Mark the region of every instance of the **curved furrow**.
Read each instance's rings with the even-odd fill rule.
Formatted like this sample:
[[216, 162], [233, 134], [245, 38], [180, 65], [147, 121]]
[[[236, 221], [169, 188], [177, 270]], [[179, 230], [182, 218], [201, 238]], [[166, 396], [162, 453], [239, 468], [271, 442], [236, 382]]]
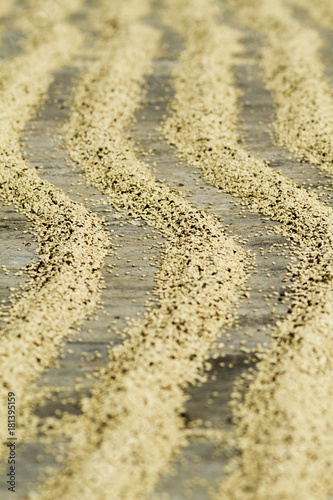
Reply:
[[145, 220], [169, 239], [163, 250], [156, 294], [159, 298], [158, 306], [147, 313], [145, 320], [134, 324], [127, 329], [128, 340], [121, 346], [116, 346], [110, 354], [111, 362], [101, 375], [102, 384], [94, 389], [92, 398], [83, 405], [83, 412], [70, 429], [74, 437], [65, 469], [43, 490], [39, 498], [73, 497], [89, 498], [94, 483], [94, 496], [101, 499], [109, 486], [116, 498], [143, 498], [155, 483], [158, 475], [168, 462], [172, 453], [182, 442], [182, 421], [180, 414], [184, 400], [182, 389], [186, 384], [202, 378], [200, 371], [218, 333], [228, 320], [245, 277], [246, 254], [230, 239], [225, 236], [223, 230], [211, 217], [189, 205], [178, 193], [156, 181], [146, 166], [137, 159], [125, 128], [129, 123], [142, 95], [140, 85], [149, 63], [156, 50], [158, 35], [155, 30], [136, 22], [127, 25], [119, 18], [116, 38], [96, 52], [98, 59], [84, 75], [76, 91], [69, 125], [67, 142], [71, 156], [85, 172], [91, 182], [110, 197], [112, 203]]
[[[228, 213], [227, 219], [229, 230], [241, 234], [244, 230], [244, 225], [250, 225], [249, 235], [252, 241], [246, 248], [252, 250], [261, 247], [260, 254], [265, 248], [271, 253], [270, 245], [279, 247], [282, 242], [281, 236], [273, 235], [265, 229], [265, 222], [256, 216], [249, 213], [243, 208], [238, 216], [239, 209], [233, 205], [232, 197], [224, 196], [223, 206], [221, 206], [221, 192], [211, 192], [209, 188], [204, 188], [203, 183], [197, 186], [199, 181], [195, 179], [192, 183], [186, 177], [189, 167], [183, 168], [170, 166], [177, 163], [169, 146], [158, 143], [158, 134], [153, 131], [163, 113], [163, 105], [156, 98], [156, 102], [152, 102], [148, 114], [146, 121], [139, 116], [142, 114], [147, 115], [146, 109], [137, 112], [137, 119], [140, 123], [131, 130], [131, 137], [135, 140], [141, 139], [141, 145], [147, 140], [147, 136], [156, 135], [155, 142], [148, 139], [149, 145], [158, 148], [157, 156], [162, 159], [162, 165], [158, 167], [157, 178], [167, 177], [169, 182], [178, 187], [181, 180], [183, 185], [182, 189], [186, 191], [190, 188], [195, 203], [208, 209], [210, 203], [219, 208], [219, 212], [224, 216]], [[277, 263], [273, 262], [273, 266], [268, 266], [265, 260], [266, 256], [260, 255], [258, 259], [258, 275], [253, 279], [251, 295], [253, 306], [259, 307], [258, 312], [252, 316], [248, 314], [248, 305], [240, 310], [241, 316], [240, 320], [241, 326], [249, 336], [255, 334], [253, 338], [242, 337], [238, 331], [239, 326], [235, 325], [234, 329], [227, 331], [227, 346], [216, 350], [214, 363], [214, 372], [212, 376], [215, 381], [209, 384], [214, 384], [218, 391], [222, 382], [222, 393], [228, 395], [231, 391], [231, 382], [242, 370], [243, 362], [248, 356], [247, 352], [248, 348], [254, 347], [259, 340], [266, 340], [265, 334], [258, 335], [257, 330], [260, 325], [264, 329], [270, 326], [271, 320], [269, 311], [262, 307], [260, 296], [262, 292], [271, 297], [273, 286], [275, 295], [280, 286], [276, 286], [278, 273], [283, 271], [283, 260], [280, 255], [275, 256]], [[201, 399], [206, 386], [201, 389], [191, 389], [192, 403], [185, 406], [186, 419], [196, 420], [201, 407], [197, 401]], [[152, 80], [151, 86], [155, 87], [157, 82], [161, 77], [159, 70], [160, 62], [158, 58], [153, 64], [155, 72], [148, 78]], [[148, 145], [143, 153], [142, 158], [154, 163], [154, 156], [148, 153]], [[204, 445], [196, 443], [200, 450], [199, 454], [212, 447], [210, 441]], [[190, 446], [185, 453], [195, 454], [199, 451]], [[51, 159], [50, 164], [45, 175], [52, 175]], [[170, 83], [163, 79], [159, 84], [163, 87]], [[149, 86], [149, 99], [154, 99]], [[166, 66], [173, 64], [173, 60], [167, 60]], [[182, 435], [187, 435], [189, 431], [185, 429]], [[205, 431], [199, 429], [200, 433], [206, 435]], [[211, 439], [214, 439], [215, 434], [211, 432]], [[273, 274], [271, 279], [269, 276], [268, 271]], [[221, 362], [226, 368], [218, 366]], [[49, 115], [48, 107], [44, 112]], [[213, 478], [214, 474], [209, 473], [209, 477]], [[58, 168], [53, 173], [57, 176]], [[212, 461], [206, 465], [210, 468]], [[243, 221], [244, 213], [247, 219]], [[245, 346], [246, 338], [249, 343]], [[164, 46], [165, 40], [160, 44]], [[64, 423], [69, 424], [65, 418]], [[218, 472], [217, 466], [214, 473]], [[281, 312], [277, 306], [277, 312]], [[227, 422], [229, 415], [225, 417]], [[234, 368], [230, 368], [233, 363]]]
[[[49, 29], [48, 19], [42, 31], [25, 44], [26, 53], [5, 67], [3, 97], [7, 117], [2, 126], [3, 195], [29, 217], [40, 237], [41, 260], [33, 268], [30, 289], [13, 305], [0, 350], [0, 359], [5, 377], [1, 391], [6, 397], [6, 384], [19, 383], [20, 416], [24, 418], [31, 397], [41, 423], [39, 441], [27, 443], [26, 457], [36, 444], [55, 448], [54, 462], [61, 463], [69, 450], [64, 466], [33, 498], [105, 498], [112, 490], [112, 497], [128, 499], [146, 498], [178, 449], [192, 437], [197, 440], [184, 451], [195, 459], [218, 439], [224, 454], [230, 415], [225, 413], [225, 429], [213, 407], [221, 403], [223, 410], [229, 397], [237, 425], [232, 443], [240, 452], [229, 465], [229, 476], [221, 485], [216, 498], [324, 498], [332, 488], [332, 339], [332, 210], [318, 199], [315, 192], [305, 190], [241, 148], [237, 128], [239, 120], [237, 80], [231, 70], [240, 60], [242, 32], [218, 23], [219, 10], [205, 0], [166, 0], [165, 19], [185, 35], [186, 47], [174, 72], [176, 93], [163, 132], [215, 188], [205, 187], [203, 180], [186, 178], [195, 168], [175, 164], [172, 149], [161, 142], [151, 151], [159, 133], [153, 129], [164, 113], [158, 101], [138, 112], [145, 94], [140, 88], [148, 72], [153, 79], [158, 74], [160, 25], [155, 30], [139, 21], [150, 12], [156, 19], [156, 3], [151, 13], [150, 1], [105, 2], [89, 19], [94, 30], [102, 28], [96, 48], [88, 53], [90, 65], [77, 65], [84, 70], [74, 96], [67, 131], [67, 150], [92, 185], [76, 191], [82, 182], [76, 171], [65, 168], [66, 153], [44, 161], [40, 145], [46, 144], [49, 155], [48, 129], [38, 146], [38, 129], [26, 141], [37, 167], [45, 166], [39, 176], [20, 155], [18, 137], [39, 103], [54, 74], [55, 83], [74, 71], [62, 65], [79, 51], [80, 39], [75, 40], [67, 59], [61, 48], [71, 43], [73, 30], [61, 24]], [[56, 358], [63, 337], [98, 307], [101, 289], [100, 272], [109, 242], [100, 220], [71, 199], [85, 197], [84, 202], [100, 215], [105, 206], [107, 220], [115, 231], [117, 219], [114, 208], [137, 224], [144, 220], [153, 239], [157, 233], [166, 238], [157, 275], [155, 307], [148, 309], [143, 320], [132, 322], [120, 335], [106, 362], [106, 320], [95, 321], [83, 325], [82, 336], [86, 343], [101, 339], [101, 348], [93, 351], [90, 369], [79, 344], [65, 345], [52, 370], [45, 374], [45, 368]], [[260, 357], [255, 378], [232, 384], [243, 362], [256, 363], [253, 348], [256, 336], [245, 345], [240, 326], [252, 333], [258, 325], [274, 327], [277, 319], [275, 308], [265, 314], [256, 273], [266, 291], [273, 282], [282, 302], [285, 297], [278, 275], [286, 269], [282, 258], [265, 270], [265, 250], [272, 251], [287, 238], [298, 262], [292, 269], [294, 303], [287, 316], [284, 307], [268, 352]], [[237, 235], [249, 226], [245, 250], [208, 213], [211, 202]], [[265, 2], [237, 3], [237, 10], [253, 20], [255, 8], [259, 13], [256, 27], [266, 18]], [[214, 482], [228, 455], [214, 463], [214, 451], [204, 477]], [[279, 45], [280, 1], [272, 7], [272, 39]], [[239, 299], [247, 294], [253, 285], [254, 304], [241, 304], [239, 318], [231, 325]], [[260, 246], [256, 269], [244, 285], [253, 264], [244, 251]], [[87, 382], [68, 380], [74, 372], [73, 361], [88, 374]], [[26, 391], [27, 384], [43, 372], [37, 388]], [[201, 478], [190, 474], [186, 487], [202, 484]], [[76, 2], [53, 14], [60, 21]], [[206, 413], [214, 428], [206, 428], [198, 419]], [[240, 212], [233, 206], [232, 197], [242, 198]], [[124, 230], [112, 236], [124, 239], [133, 232]], [[87, 199], [97, 195], [96, 187], [103, 194], [97, 203]], [[286, 8], [286, 27], [292, 24], [291, 12]], [[55, 112], [46, 100], [45, 117]], [[19, 369], [8, 363], [17, 358], [22, 361]], [[104, 261], [114, 266], [115, 252]], [[92, 384], [94, 368], [100, 373], [97, 382]], [[274, 228], [265, 229], [268, 219], [274, 219]], [[47, 182], [53, 176], [61, 191]], [[156, 168], [156, 178], [143, 160]], [[163, 160], [154, 166], [154, 152]], [[135, 151], [133, 140], [146, 151]], [[206, 211], [187, 202], [188, 197]], [[110, 313], [110, 303], [100, 313]], [[44, 394], [50, 399], [42, 409]], [[62, 34], [67, 40], [52, 41]], [[166, 186], [164, 176], [176, 189]], [[205, 405], [206, 391], [212, 392]], [[118, 287], [125, 290], [120, 276]], [[91, 396], [81, 399], [92, 388]], [[204, 436], [202, 447], [197, 437]]]
[[[25, 137], [28, 148], [24, 152], [31, 160], [38, 160], [36, 166], [40, 170], [41, 162], [44, 166], [40, 177], [45, 180], [53, 180], [60, 189], [67, 192], [70, 198], [81, 201], [81, 196], [87, 196], [84, 200], [93, 211], [104, 214], [107, 220], [106, 224], [112, 227], [111, 232], [120, 231], [114, 237], [112, 256], [107, 256], [104, 263], [110, 266], [104, 273], [105, 283], [113, 288], [100, 298], [107, 302], [107, 309], [102, 309], [102, 318], [93, 317], [82, 325], [77, 343], [71, 338], [61, 346], [60, 357], [56, 361], [54, 369], [44, 373], [29, 393], [19, 394], [20, 412], [20, 441], [18, 447], [18, 465], [20, 472], [19, 494], [26, 494], [34, 485], [38, 474], [47, 463], [54, 468], [60, 465], [55, 458], [49, 455], [49, 451], [43, 452], [43, 443], [48, 443], [51, 428], [50, 415], [56, 415], [56, 420], [61, 412], [77, 414], [80, 407], [80, 398], [89, 392], [95, 371], [104, 364], [108, 342], [119, 343], [120, 337], [111, 334], [116, 331], [115, 324], [120, 327], [138, 311], [141, 315], [147, 297], [141, 293], [142, 288], [147, 295], [153, 286], [152, 266], [157, 265], [158, 257], [156, 253], [160, 238], [136, 219], [128, 221], [128, 217], [121, 214], [116, 215], [112, 209], [106, 208], [105, 197], [99, 195], [94, 199], [87, 200], [98, 193], [92, 188], [82, 186], [82, 182], [77, 173], [72, 172], [63, 164], [67, 162], [65, 155], [60, 155], [61, 167], [54, 160], [51, 141], [47, 137], [50, 132], [50, 118], [59, 119], [64, 111], [64, 106], [46, 102], [43, 110], [38, 110], [39, 115], [46, 113], [42, 133], [32, 125], [30, 133], [34, 142], [29, 144], [29, 137]], [[74, 76], [77, 69], [64, 67], [54, 75], [55, 80], [66, 80], [70, 74]], [[61, 456], [67, 455], [62, 440], [52, 443], [52, 451], [59, 459], [58, 445], [61, 449]], [[110, 33], [107, 16], [103, 15], [103, 20], [106, 25], [103, 29], [103, 42]], [[37, 414], [42, 420], [31, 420], [31, 406], [38, 405]], [[121, 229], [128, 222], [135, 225], [143, 226], [143, 230], [127, 228]], [[81, 380], [68, 380], [68, 370], [70, 366], [70, 376], [81, 375]], [[40, 148], [41, 143], [46, 147], [49, 158], [41, 153]], [[61, 102], [64, 96], [54, 95], [50, 100]], [[142, 239], [141, 248], [135, 248], [133, 237], [136, 241]], [[121, 269], [113, 269], [124, 257], [128, 262], [121, 262]], [[40, 435], [37, 442], [35, 437], [36, 425], [38, 425]], [[45, 425], [47, 435], [43, 437], [41, 423]], [[120, 278], [118, 272], [124, 271], [125, 277]], [[81, 314], [75, 303], [73, 307]], [[36, 120], [37, 125], [40, 120], [40, 115]], [[33, 463], [33, 473], [29, 472]], [[76, 188], [81, 192], [75, 194]], [[144, 234], [148, 229], [150, 234]], [[97, 27], [102, 26], [100, 21]], [[123, 248], [124, 244], [130, 247]], [[58, 94], [60, 89], [54, 91]]]
[[[165, 131], [170, 141], [175, 144], [188, 160], [201, 168], [204, 180], [242, 198], [250, 207], [280, 221], [283, 225], [284, 234], [289, 235], [294, 242], [301, 264], [293, 271], [297, 279], [294, 288], [295, 303], [290, 314], [277, 329], [277, 340], [273, 342], [265, 359], [259, 366], [259, 375], [251, 386], [239, 411], [238, 446], [242, 453], [235, 461], [234, 473], [221, 491], [232, 498], [290, 498], [290, 494], [299, 494], [299, 498], [310, 498], [314, 491], [329, 491], [332, 474], [329, 466], [330, 446], [326, 446], [324, 428], [330, 437], [330, 398], [332, 371], [329, 354], [332, 349], [330, 334], [332, 322], [331, 298], [332, 224], [332, 210], [319, 202], [318, 198], [267, 167], [264, 162], [252, 157], [239, 147], [236, 131], [237, 109], [237, 93], [234, 87], [231, 69], [237, 50], [237, 38], [228, 28], [219, 26], [213, 19], [213, 11], [207, 16], [207, 3], [196, 2], [195, 9], [192, 1], [184, 16], [180, 15], [179, 7], [170, 0], [168, 18], [187, 35], [187, 48], [178, 67], [174, 70], [176, 95], [172, 105], [173, 114], [166, 122]], [[320, 410], [315, 411], [312, 403], [315, 399]], [[300, 455], [305, 446], [308, 455]], [[291, 376], [295, 386], [289, 385]], [[318, 452], [325, 447], [325, 455]]]
[[[97, 270], [101, 265], [106, 250], [107, 240], [101, 224], [82, 207], [72, 202], [49, 183], [41, 180], [20, 154], [19, 136], [26, 121], [32, 116], [34, 109], [50, 82], [52, 72], [67, 62], [80, 48], [81, 38], [75, 29], [64, 24], [54, 26], [46, 40], [1, 68], [3, 85], [0, 97], [2, 104], [1, 129], [1, 198], [7, 203], [13, 203], [16, 210], [27, 216], [39, 238], [40, 261], [32, 267], [30, 274], [35, 278], [29, 283], [30, 287], [9, 311], [6, 328], [1, 331], [1, 392], [3, 399], [10, 389], [19, 397], [24, 394], [26, 388], [50, 362], [56, 355], [59, 343], [72, 325], [80, 320], [96, 306], [100, 279]], [[3, 403], [1, 413], [1, 427], [5, 436], [5, 407]], [[61, 34], [61, 38], [54, 39], [55, 34]]]
[[275, 233], [267, 219], [253, 213], [231, 196], [204, 183], [199, 177], [199, 170], [178, 159], [173, 148], [160, 136], [160, 123], [164, 121], [168, 105], [173, 96], [171, 88], [171, 70], [176, 64], [182, 49], [180, 37], [161, 23], [159, 8], [149, 18], [148, 22], [162, 30], [161, 50], [153, 62], [153, 72], [147, 76], [145, 86], [147, 94], [145, 106], [137, 111], [135, 121], [130, 131], [131, 137], [136, 142], [139, 158], [150, 165], [157, 179], [182, 191], [191, 203], [210, 211], [228, 227], [228, 233], [238, 238], [241, 245], [255, 255], [255, 263], [248, 269], [250, 273], [234, 323], [220, 332], [220, 345], [211, 351], [207, 363], [206, 382], [189, 387], [186, 391], [187, 400], [183, 412], [185, 426], [183, 432], [187, 439], [186, 445], [172, 461], [170, 474], [168, 469], [164, 470], [152, 494], [152, 498], [176, 497], [183, 498], [191, 495], [201, 500], [207, 498], [207, 488], [221, 477], [221, 472], [233, 451], [228, 443], [231, 427], [231, 413], [228, 407], [235, 379], [252, 366], [267, 342], [276, 322], [288, 311], [288, 294], [285, 289], [288, 280], [284, 276], [289, 255], [283, 255], [281, 251], [287, 245], [287, 239]]
[[[68, 441], [57, 437], [57, 428], [66, 428], [81, 412], [81, 400], [90, 396], [90, 390], [96, 381], [96, 373], [107, 365], [109, 344], [118, 345], [126, 335], [122, 332], [129, 321], [142, 316], [146, 309], [148, 300], [153, 289], [155, 272], [159, 262], [159, 250], [163, 240], [158, 233], [137, 218], [129, 217], [126, 211], [117, 211], [109, 207], [108, 198], [86, 183], [82, 171], [77, 168], [69, 168], [69, 159], [62, 143], [63, 135], [61, 128], [68, 115], [70, 94], [79, 70], [84, 72], [84, 66], [73, 64], [56, 72], [47, 97], [35, 116], [26, 126], [22, 138], [25, 145], [24, 151], [31, 165], [38, 168], [40, 178], [52, 183], [74, 201], [78, 201], [105, 221], [105, 230], [110, 233], [112, 248], [104, 258], [104, 266], [102, 270], [103, 286], [98, 310], [80, 325], [77, 333], [64, 341], [59, 354], [50, 369], [43, 372], [29, 392], [28, 397], [20, 399], [20, 407], [28, 403], [34, 414], [20, 423], [20, 438], [17, 451], [20, 482], [17, 486], [17, 494], [24, 496], [37, 488], [37, 484], [43, 482], [42, 476], [49, 475], [45, 472], [61, 468], [68, 449]], [[26, 430], [23, 439], [23, 426]]]
[[[276, 2], [273, 9], [269, 2], [256, 2], [256, 6], [251, 10], [251, 4], [247, 5], [245, 9], [239, 8], [239, 15], [244, 23], [256, 28], [266, 39], [265, 47], [262, 51], [262, 59], [261, 63], [267, 88], [273, 93], [276, 111], [276, 118], [273, 124], [274, 129], [281, 144], [301, 159], [305, 159], [332, 175], [332, 151], [331, 140], [333, 129], [333, 96], [324, 74], [324, 69], [320, 54], [323, 41], [318, 32], [310, 27], [303, 26], [297, 19], [293, 18], [291, 10], [282, 2]], [[253, 12], [259, 8], [260, 15]]]
[[[5, 29], [4, 38], [4, 42], [1, 47], [1, 55], [4, 61], [10, 61], [1, 68], [3, 89], [2, 96], [2, 106], [6, 102], [2, 119], [2, 127], [3, 125], [2, 138], [4, 149], [6, 146], [6, 140], [10, 135], [10, 129], [12, 126], [17, 127], [17, 131], [21, 130], [23, 124], [28, 118], [24, 117], [20, 124], [16, 105], [25, 90], [23, 87], [25, 84], [22, 68], [29, 67], [29, 54], [14, 58], [23, 49], [18, 47], [23, 38], [31, 44], [32, 42], [32, 37], [22, 29], [18, 30], [16, 25], [22, 23], [27, 17], [28, 11], [32, 21], [37, 19], [42, 5], [32, 4], [29, 10], [27, 5], [20, 2], [6, 2], [5, 22], [3, 26]], [[9, 221], [14, 221], [17, 217], [17, 224], [24, 228], [24, 235], [17, 233], [18, 240], [24, 239], [29, 241], [24, 243], [30, 246], [31, 244], [30, 225], [25, 217], [20, 214], [13, 215], [13, 207], [9, 207], [8, 209], [4, 209], [4, 221], [8, 221], [7, 210], [9, 214]], [[69, 53], [68, 57], [78, 49], [80, 41], [79, 35], [75, 29], [68, 29], [64, 25], [63, 27], [65, 38], [73, 42], [73, 50]], [[7, 290], [10, 288], [17, 288], [18, 282], [23, 281], [19, 276], [23, 274], [23, 269], [16, 269], [16, 279], [12, 273], [11, 278], [7, 278], [8, 282], [15, 279], [12, 284], [7, 286]], [[33, 65], [41, 56], [43, 50], [42, 46], [33, 53]], [[8, 258], [11, 263], [11, 255], [7, 256], [3, 255], [3, 260], [5, 267], [7, 263]], [[51, 51], [51, 57], [60, 55], [59, 48], [55, 47], [56, 51], [55, 53]], [[52, 30], [58, 19], [53, 17], [53, 21], [49, 26]], [[28, 102], [28, 109], [25, 111], [31, 114], [31, 108], [34, 104]], [[32, 72], [26, 74], [27, 81], [33, 78]], [[46, 41], [44, 36], [44, 41], [48, 44], [46, 50], [48, 50], [51, 37]], [[15, 239], [10, 237], [11, 245], [15, 246]], [[27, 248], [26, 251], [30, 256], [32, 253], [32, 249]], [[22, 94], [17, 97], [13, 98], [11, 97], [18, 92]], [[17, 74], [19, 80], [13, 84]], [[18, 252], [22, 252], [22, 248], [18, 248]], [[28, 47], [25, 47], [25, 51], [29, 52]], [[11, 223], [4, 222], [4, 226]], [[18, 245], [21, 246], [21, 241], [18, 241]], [[13, 229], [18, 231], [18, 226]], [[43, 45], [39, 40], [39, 46]], [[7, 277], [10, 273], [10, 270], [8, 270]], [[24, 220], [27, 222], [22, 226]]]
[[277, 171], [286, 177], [317, 195], [323, 202], [331, 204], [332, 176], [303, 158], [301, 159], [291, 155], [289, 151], [276, 143], [276, 137], [273, 130], [273, 124], [276, 118], [273, 95], [266, 88], [260, 64], [264, 40], [263, 34], [248, 26], [244, 26], [239, 23], [237, 12], [229, 11], [223, 14], [224, 20], [231, 26], [239, 30], [241, 34], [242, 51], [235, 57], [233, 70], [235, 87], [241, 91], [237, 101], [240, 105], [239, 116], [239, 124], [240, 140], [248, 151], [265, 161], [269, 167]]
[[[233, 32], [226, 27], [222, 28], [210, 18], [205, 26], [203, 14], [196, 26], [188, 22], [188, 49], [183, 55], [181, 63], [174, 70], [176, 94], [171, 107], [172, 115], [166, 120], [164, 131], [168, 137], [186, 156], [193, 163], [202, 169], [204, 180], [244, 199], [250, 207], [270, 216], [274, 220], [278, 220], [285, 226], [284, 230], [296, 244], [302, 246], [308, 244], [308, 253], [330, 250], [323, 241], [315, 251], [315, 241], [312, 241], [319, 224], [323, 224], [322, 229], [330, 238], [331, 209], [320, 202], [316, 196], [268, 168], [264, 162], [253, 157], [237, 146], [238, 137], [236, 133], [237, 105], [237, 90], [232, 84], [231, 66], [234, 62], [234, 56], [240, 49]], [[223, 55], [218, 60], [218, 54], [212, 53], [223, 41], [225, 48]], [[199, 33], [202, 37], [200, 48], [196, 42]], [[326, 259], [324, 253], [319, 259]], [[223, 81], [218, 79], [223, 73]], [[188, 79], [183, 75], [192, 75]], [[213, 85], [217, 80], [219, 85]], [[315, 281], [319, 281], [319, 274]], [[323, 270], [323, 279], [326, 274]], [[171, 10], [170, 15], [175, 11]]]

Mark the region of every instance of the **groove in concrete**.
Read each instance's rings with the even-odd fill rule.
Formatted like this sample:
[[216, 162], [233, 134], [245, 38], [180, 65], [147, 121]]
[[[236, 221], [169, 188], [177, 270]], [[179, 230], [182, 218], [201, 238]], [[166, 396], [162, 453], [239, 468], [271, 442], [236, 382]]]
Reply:
[[[242, 92], [239, 102], [242, 108], [239, 115], [241, 124], [240, 130], [244, 146], [251, 154], [267, 161], [270, 167], [275, 170], [280, 171], [283, 176], [290, 179], [299, 185], [310, 191], [314, 191], [321, 200], [333, 207], [332, 191], [332, 175], [324, 172], [319, 168], [304, 160], [298, 160], [288, 151], [284, 147], [277, 145], [277, 139], [274, 134], [273, 125], [275, 118], [275, 111], [273, 98], [271, 94], [265, 87], [260, 66], [261, 51], [264, 43], [262, 37], [253, 30], [248, 28], [241, 28], [243, 35], [242, 42], [245, 50], [239, 57], [242, 61], [234, 66], [235, 84]], [[231, 20], [233, 26], [240, 29], [236, 22]]]
[[[94, 213], [105, 220], [105, 229], [110, 232], [111, 244], [102, 272], [105, 287], [102, 292], [100, 310], [80, 326], [78, 333], [65, 341], [59, 357], [51, 368], [41, 376], [37, 382], [37, 387], [48, 390], [49, 395], [45, 400], [43, 406], [36, 408], [36, 415], [43, 419], [49, 416], [59, 417], [63, 411], [77, 416], [81, 411], [80, 402], [85, 395], [89, 397], [91, 388], [96, 381], [94, 374], [100, 368], [106, 366], [111, 342], [115, 345], [122, 342], [122, 337], [114, 331], [122, 331], [131, 319], [142, 317], [148, 299], [154, 300], [151, 295], [154, 285], [155, 271], [159, 264], [159, 254], [163, 239], [157, 232], [142, 221], [130, 217], [124, 212], [118, 212], [110, 207], [107, 197], [86, 183], [84, 175], [73, 165], [69, 167], [70, 162], [62, 143], [63, 138], [61, 126], [68, 116], [69, 110], [68, 102], [74, 81], [82, 67], [74, 65], [62, 69], [56, 73], [45, 102], [27, 126], [23, 135], [24, 153], [32, 167], [38, 168], [40, 177], [47, 180], [60, 189], [74, 201], [83, 204]], [[27, 443], [20, 443], [17, 450], [18, 456], [19, 480], [17, 484], [17, 495], [20, 497], [35, 489], [38, 482], [38, 475], [48, 467], [55, 470], [63, 465], [55, 459], [60, 445], [66, 455], [67, 444], [61, 440], [54, 443], [50, 450], [45, 450], [39, 440]], [[3, 233], [6, 239], [17, 223], [17, 215]], [[6, 481], [2, 481], [0, 485], [1, 498], [7, 499]], [[15, 252], [9, 251], [7, 259], [14, 259]]]

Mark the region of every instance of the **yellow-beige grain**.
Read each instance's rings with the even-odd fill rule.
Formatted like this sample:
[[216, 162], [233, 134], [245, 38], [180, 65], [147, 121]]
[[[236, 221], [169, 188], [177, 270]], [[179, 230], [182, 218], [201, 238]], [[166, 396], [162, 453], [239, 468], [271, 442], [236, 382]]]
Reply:
[[[6, 435], [6, 395], [9, 390], [14, 392], [19, 401], [21, 415], [25, 410], [24, 399], [29, 386], [56, 356], [63, 337], [70, 332], [70, 328], [85, 317], [98, 303], [100, 278], [98, 271], [102, 264], [108, 242], [100, 221], [80, 205], [73, 202], [50, 183], [40, 179], [36, 171], [22, 158], [19, 138], [25, 124], [33, 115], [52, 79], [52, 73], [70, 61], [81, 49], [82, 38], [77, 29], [64, 23], [57, 23], [49, 31], [48, 36], [44, 33], [40, 43], [4, 64], [0, 69], [2, 85], [0, 93], [1, 108], [0, 149], [0, 194], [3, 201], [13, 203], [18, 211], [26, 215], [39, 239], [39, 262], [30, 268], [30, 286], [8, 312], [6, 319], [8, 324], [1, 332], [0, 350], [1, 382], [0, 387], [2, 404], [0, 416], [2, 433]], [[23, 436], [24, 420], [22, 416], [21, 436]]]
[[[330, 208], [319, 202], [317, 197], [269, 168], [266, 163], [252, 156], [239, 145], [237, 91], [232, 70], [240, 49], [240, 34], [217, 22], [214, 7], [208, 8], [209, 2], [182, 2], [186, 9], [183, 16], [175, 0], [167, 0], [167, 19], [185, 35], [186, 45], [179, 64], [174, 70], [175, 96], [170, 108], [172, 115], [166, 120], [164, 131], [170, 142], [175, 144], [188, 161], [200, 168], [205, 181], [243, 199], [250, 208], [269, 216], [282, 224], [282, 232], [289, 237], [300, 262], [293, 270], [294, 282], [293, 294], [295, 303], [290, 314], [278, 325], [275, 333], [277, 340], [272, 343], [266, 356], [258, 368], [258, 374], [246, 394], [244, 403], [233, 407], [237, 424], [235, 445], [240, 451], [230, 466], [230, 476], [222, 485], [214, 498], [261, 499], [324, 498], [332, 488], [332, 469], [333, 449], [330, 444], [333, 438], [331, 421], [333, 388], [331, 355], [333, 346], [332, 273], [333, 214]], [[256, 26], [267, 21], [267, 15], [259, 8], [263, 2], [238, 2], [235, 8], [244, 9], [244, 17]], [[266, 2], [267, 11], [271, 12], [281, 4]], [[290, 21], [288, 16], [283, 22], [288, 26]], [[273, 58], [270, 62], [272, 68], [275, 63]]]

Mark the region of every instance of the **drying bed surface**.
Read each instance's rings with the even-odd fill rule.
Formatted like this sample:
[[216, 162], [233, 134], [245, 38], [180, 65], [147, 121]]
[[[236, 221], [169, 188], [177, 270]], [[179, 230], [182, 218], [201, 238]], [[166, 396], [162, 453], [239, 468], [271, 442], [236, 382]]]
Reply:
[[[1, 481], [1, 497], [37, 500], [58, 498], [131, 499], [326, 499], [333, 493], [332, 362], [333, 213], [331, 206], [333, 102], [329, 67], [325, 68], [323, 58], [332, 39], [332, 8], [329, 2], [251, 0], [227, 2], [197, 0], [65, 2], [51, 0], [47, 3], [12, 1], [1, 6], [2, 27], [0, 188], [1, 202], [1, 307], [0, 380], [3, 477], [11, 471], [13, 484]], [[15, 394], [15, 421], [12, 407], [8, 410], [8, 394]], [[9, 453], [15, 458], [10, 470]]]

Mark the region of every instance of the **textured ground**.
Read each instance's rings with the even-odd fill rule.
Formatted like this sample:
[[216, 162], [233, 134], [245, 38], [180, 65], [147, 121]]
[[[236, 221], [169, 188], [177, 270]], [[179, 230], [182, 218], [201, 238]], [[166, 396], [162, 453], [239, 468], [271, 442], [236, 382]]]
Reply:
[[[333, 214], [332, 210], [333, 112], [332, 75], [333, 8], [329, 0], [234, 0], [230, 2], [207, 0], [132, 0], [64, 1], [15, 0], [0, 3], [1, 117], [0, 144], [0, 352], [1, 498], [44, 500], [58, 499], [129, 500], [218, 500], [327, 500], [333, 497]], [[8, 407], [8, 394], [15, 394], [15, 428], [13, 406]], [[7, 482], [11, 464], [15, 473], [13, 485]], [[8, 463], [13, 437], [16, 447]]]

